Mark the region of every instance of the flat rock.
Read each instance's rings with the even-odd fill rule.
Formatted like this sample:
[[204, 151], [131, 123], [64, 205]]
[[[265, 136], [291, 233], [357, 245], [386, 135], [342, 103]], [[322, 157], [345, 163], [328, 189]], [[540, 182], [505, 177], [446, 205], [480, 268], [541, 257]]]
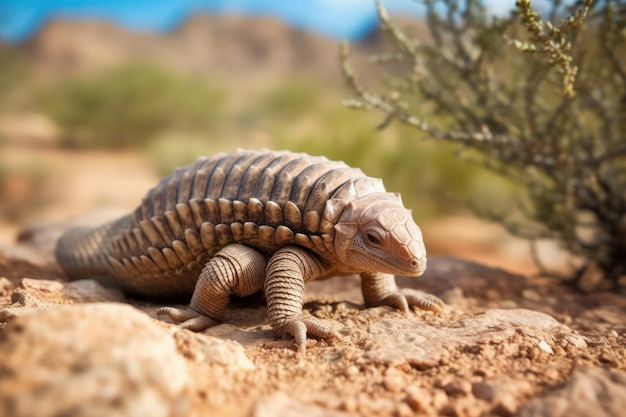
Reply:
[[569, 379], [557, 389], [543, 398], [536, 399], [532, 401], [522, 409], [519, 415], [523, 417], [609, 417], [617, 417], [624, 416], [626, 412], [626, 373], [618, 371], [611, 371], [594, 368], [585, 368], [574, 371]]
[[186, 358], [198, 363], [205, 362], [218, 364], [243, 371], [247, 371], [255, 369], [254, 365], [246, 355], [244, 348], [241, 344], [233, 340], [223, 339], [205, 335], [201, 333], [195, 333], [176, 327], [173, 335], [179, 350]]
[[112, 288], [106, 288], [93, 280], [82, 280], [70, 282], [43, 280], [25, 278], [20, 281], [20, 285], [12, 291], [11, 298], [12, 306], [5, 309], [0, 309], [0, 320], [7, 320], [19, 315], [27, 313], [35, 309], [40, 309], [57, 305], [65, 305], [100, 302], [122, 302], [126, 300], [119, 290]]
[[13, 255], [27, 259], [31, 262], [38, 263], [55, 262], [54, 251], [57, 239], [67, 230], [74, 227], [83, 226], [96, 226], [118, 218], [128, 213], [112, 208], [104, 208], [68, 220], [64, 222], [47, 222], [35, 223], [21, 229], [16, 236], [17, 245], [3, 249], [11, 250]]
[[84, 305], [62, 306], [28, 313], [11, 320], [0, 336], [0, 415], [32, 417], [39, 416], [161, 416], [184, 415], [188, 405], [183, 392], [189, 381], [185, 360], [179, 352], [172, 337], [144, 314], [129, 306], [111, 303], [97, 303]]
[[419, 289], [434, 294], [443, 294], [455, 288], [460, 288], [465, 296], [484, 298], [492, 294], [508, 294], [514, 292], [520, 292], [529, 286], [527, 277], [497, 268], [490, 267], [462, 259], [445, 257], [429, 257], [428, 267], [425, 273], [419, 277], [397, 277], [398, 284], [403, 287]]
[[365, 347], [365, 359], [394, 366], [406, 363], [419, 368], [431, 368], [447, 358], [450, 352], [460, 347], [488, 343], [505, 343], [514, 336], [530, 339], [537, 345], [551, 345], [567, 336], [577, 338], [572, 330], [546, 314], [523, 309], [511, 310], [501, 310], [493, 309], [466, 319], [461, 320], [451, 327], [437, 327], [419, 320], [393, 318], [380, 320], [369, 326], [369, 339]]
[[304, 403], [295, 399], [291, 398], [286, 394], [280, 392], [260, 398], [253, 409], [252, 413], [252, 417], [272, 417], [279, 416], [302, 417], [347, 417], [352, 415], [338, 411], [332, 411], [313, 405]]

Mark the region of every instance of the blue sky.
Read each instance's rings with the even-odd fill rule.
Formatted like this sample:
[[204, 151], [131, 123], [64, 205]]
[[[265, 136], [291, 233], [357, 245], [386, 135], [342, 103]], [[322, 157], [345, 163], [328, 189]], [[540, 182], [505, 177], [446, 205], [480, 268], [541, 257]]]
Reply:
[[[0, 40], [9, 43], [18, 43], [29, 38], [49, 19], [57, 17], [68, 19], [98, 18], [114, 22], [130, 29], [157, 31], [171, 31], [191, 15], [198, 12], [230, 13], [237, 12], [244, 14], [274, 16], [291, 25], [334, 39], [356, 40], [366, 35], [375, 27], [377, 20], [374, 0], [211, 0], [0, 0]], [[381, 0], [391, 13], [418, 15], [420, 11], [419, 5], [411, 0]], [[514, 6], [514, 0], [489, 0], [495, 13], [502, 13]]]

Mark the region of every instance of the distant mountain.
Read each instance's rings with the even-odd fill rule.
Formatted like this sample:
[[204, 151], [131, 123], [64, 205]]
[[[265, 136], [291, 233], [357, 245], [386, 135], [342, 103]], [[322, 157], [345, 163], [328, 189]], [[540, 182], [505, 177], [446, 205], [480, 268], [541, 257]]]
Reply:
[[[377, 21], [374, 0], [309, 0], [305, 2], [284, 0], [113, 0], [104, 1], [84, 0], [44, 0], [4, 1], [0, 2], [0, 40], [7, 43], [21, 43], [31, 38], [50, 20], [56, 19], [67, 20], [93, 20], [106, 21], [131, 30], [154, 32], [171, 32], [197, 13], [225, 14], [239, 13], [243, 15], [272, 17], [280, 20], [291, 26], [334, 39], [358, 40], [366, 36], [375, 28]], [[419, 13], [419, 7], [412, 0], [382, 0], [394, 13]]]
[[[193, 16], [172, 31], [164, 34], [147, 31], [142, 32], [129, 30], [106, 21], [88, 20], [51, 20], [31, 39], [16, 48], [29, 57], [33, 68], [54, 78], [111, 67], [130, 61], [155, 62], [180, 72], [203, 76], [222, 75], [248, 79], [306, 74], [328, 79], [339, 77], [338, 41], [295, 28], [275, 18], [238, 15], [203, 14]], [[385, 40], [375, 28], [367, 37], [354, 45], [355, 53], [361, 56], [384, 49]], [[402, 26], [412, 25], [414, 34], [421, 36], [425, 33], [424, 24], [419, 21], [403, 19]]]

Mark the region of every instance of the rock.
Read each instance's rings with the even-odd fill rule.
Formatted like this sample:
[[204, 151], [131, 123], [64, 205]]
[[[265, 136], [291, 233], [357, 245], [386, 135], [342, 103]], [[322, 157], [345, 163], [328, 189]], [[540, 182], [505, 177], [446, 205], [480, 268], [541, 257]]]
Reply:
[[505, 403], [509, 401], [506, 398], [507, 396], [522, 397], [532, 392], [532, 384], [525, 380], [496, 379], [495, 380], [476, 382], [472, 384], [472, 392], [475, 397], [489, 403]]
[[[44, 222], [31, 224], [21, 229], [16, 238], [18, 244], [11, 249], [22, 251], [23, 258], [36, 263], [49, 262], [56, 262], [54, 255], [54, 251], [57, 239], [67, 230], [74, 227], [83, 226], [96, 226], [118, 218], [126, 214], [124, 211], [112, 208], [103, 208], [74, 218], [64, 222]], [[19, 255], [20, 251], [15, 253]]]
[[498, 343], [506, 343], [509, 338], [522, 332], [522, 337], [537, 339], [536, 345], [541, 340], [548, 341], [561, 340], [566, 334], [572, 334], [572, 330], [558, 322], [547, 314], [522, 309], [514, 310], [498, 310], [494, 309], [461, 321], [455, 325], [440, 328], [421, 321], [409, 319], [382, 319], [369, 326], [370, 341], [365, 348], [365, 359], [394, 366], [406, 363], [421, 369], [429, 368], [435, 366], [448, 357], [449, 352], [460, 346], [469, 346], [487, 342]]
[[174, 335], [175, 340], [179, 350], [185, 357], [197, 362], [207, 362], [216, 363], [234, 369], [239, 369], [243, 371], [253, 370], [255, 366], [246, 355], [243, 347], [240, 343], [230, 340], [225, 340], [214, 337], [204, 335], [200, 333], [193, 333], [189, 331], [178, 328], [176, 328]]
[[82, 280], [70, 282], [66, 282], [46, 280], [40, 280], [25, 278], [20, 281], [20, 286], [14, 290], [11, 296], [11, 301], [15, 304], [11, 307], [0, 311], [0, 320], [6, 320], [22, 314], [26, 314], [30, 312], [34, 309], [40, 309], [56, 305], [66, 305], [83, 303], [104, 302], [108, 301], [121, 302], [126, 300], [119, 290], [112, 288], [106, 288], [102, 286], [94, 280]]
[[618, 371], [610, 371], [594, 368], [585, 368], [574, 371], [569, 379], [562, 386], [543, 398], [533, 400], [522, 409], [519, 414], [522, 417], [539, 417], [543, 416], [550, 417], [584, 417], [588, 416], [601, 417], [615, 417], [624, 416], [626, 408], [626, 373]]
[[38, 255], [34, 255], [31, 249], [23, 247], [7, 247], [0, 246], [0, 276], [6, 278], [14, 285], [18, 285], [21, 279], [25, 277], [35, 277], [41, 279], [58, 279], [62, 274], [59, 266], [55, 264], [45, 264], [43, 260], [39, 259]]
[[513, 395], [509, 393], [505, 393], [497, 399], [495, 405], [492, 410], [493, 414], [505, 417], [513, 415], [517, 411], [518, 407], [518, 403], [516, 399]]
[[423, 389], [418, 387], [411, 386], [406, 389], [406, 401], [407, 403], [413, 411], [425, 413], [431, 408], [432, 398], [431, 394], [427, 391]]
[[528, 279], [523, 276], [505, 271], [497, 268], [493, 268], [473, 262], [455, 258], [441, 257], [429, 258], [428, 267], [424, 275], [418, 278], [410, 277], [397, 277], [398, 284], [403, 287], [419, 289], [432, 294], [444, 294], [456, 288], [460, 289], [465, 297], [476, 297], [481, 299], [497, 297], [507, 294], [516, 293], [521, 295], [528, 286]]
[[26, 417], [71, 415], [76, 416], [161, 416], [184, 415], [187, 408], [184, 390], [188, 383], [188, 375], [185, 361], [177, 350], [173, 339], [150, 318], [130, 306], [110, 303], [64, 306], [27, 313], [10, 322], [0, 336], [0, 415]]
[[400, 376], [396, 375], [387, 375], [383, 380], [383, 385], [385, 389], [391, 392], [401, 392], [404, 387], [404, 382]]
[[279, 392], [259, 399], [254, 407], [252, 414], [253, 417], [272, 417], [279, 416], [302, 417], [346, 417], [352, 415], [341, 412], [328, 410], [314, 405], [306, 404], [294, 399], [283, 393]]
[[467, 380], [459, 379], [455, 379], [444, 386], [444, 389], [447, 395], [450, 396], [464, 395], [468, 394], [472, 392], [472, 384]]
[[1, 277], [0, 278], [0, 297], [7, 297], [12, 293], [14, 289], [14, 285], [7, 278]]

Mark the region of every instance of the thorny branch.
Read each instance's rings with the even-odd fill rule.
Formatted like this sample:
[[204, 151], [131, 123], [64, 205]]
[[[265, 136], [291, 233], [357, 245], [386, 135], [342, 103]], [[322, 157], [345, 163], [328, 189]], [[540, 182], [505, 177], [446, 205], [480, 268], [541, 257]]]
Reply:
[[[346, 106], [364, 110], [375, 109], [386, 115], [379, 128], [384, 128], [395, 120], [420, 130], [436, 140], [456, 143], [483, 155], [478, 160], [484, 167], [512, 179], [526, 189], [526, 197], [518, 209], [523, 218], [484, 213], [487, 217], [502, 223], [513, 233], [529, 239], [535, 245], [537, 239], [557, 239], [567, 251], [586, 260], [571, 275], [578, 286], [595, 271], [601, 271], [600, 283], [617, 289], [626, 273], [626, 147], [623, 143], [626, 132], [626, 6], [617, 1], [580, 0], [570, 7], [554, 0], [545, 21], [533, 10], [530, 0], [516, 0], [516, 12], [507, 18], [491, 17], [481, 1], [423, 0], [430, 36], [428, 40], [412, 39], [391, 19], [382, 5], [378, 4], [381, 29], [391, 39], [394, 50], [373, 62], [382, 65], [392, 60], [406, 64], [405, 74], [392, 76], [391, 86], [376, 92], [360, 83], [350, 61], [348, 44], [342, 44], [340, 58], [343, 75], [356, 97], [345, 101]], [[434, 114], [421, 110], [427, 102], [435, 106]], [[444, 124], [435, 114], [446, 114]]]

